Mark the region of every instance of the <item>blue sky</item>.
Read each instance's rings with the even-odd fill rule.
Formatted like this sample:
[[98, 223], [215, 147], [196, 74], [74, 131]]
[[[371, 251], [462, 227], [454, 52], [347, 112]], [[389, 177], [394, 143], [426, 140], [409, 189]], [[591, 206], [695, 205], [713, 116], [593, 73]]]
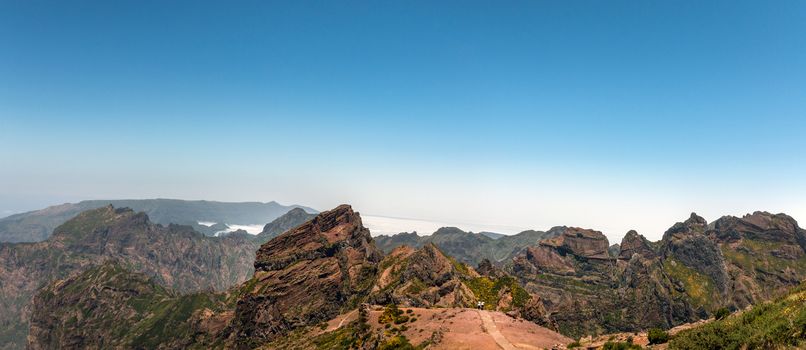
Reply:
[[694, 210], [710, 219], [757, 210], [782, 211], [806, 220], [806, 137], [806, 3], [799, 1], [600, 1], [450, 2], [414, 1], [383, 2], [153, 1], [0, 1], [0, 196], [2, 205], [13, 211], [46, 202], [92, 198], [170, 197], [196, 199], [281, 201], [327, 208], [346, 201], [365, 213], [426, 220], [542, 229], [561, 224], [597, 228], [617, 240], [631, 227], [652, 238]]

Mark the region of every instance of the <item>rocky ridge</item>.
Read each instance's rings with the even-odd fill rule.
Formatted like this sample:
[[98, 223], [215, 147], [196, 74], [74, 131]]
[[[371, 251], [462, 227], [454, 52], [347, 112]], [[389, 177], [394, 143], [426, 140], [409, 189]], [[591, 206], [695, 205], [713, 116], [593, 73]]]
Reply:
[[184, 293], [212, 290], [222, 291], [246, 280], [253, 274], [254, 251], [260, 246], [251, 235], [234, 234], [219, 238], [208, 237], [194, 231], [188, 226], [172, 225], [164, 226], [152, 223], [144, 213], [137, 213], [129, 209], [107, 206], [83, 212], [55, 229], [53, 235], [46, 241], [35, 243], [0, 244], [0, 348], [18, 349], [24, 347], [27, 333], [31, 299], [38, 290], [52, 281], [66, 277], [110, 260], [115, 260], [133, 270], [147, 275], [161, 286]]

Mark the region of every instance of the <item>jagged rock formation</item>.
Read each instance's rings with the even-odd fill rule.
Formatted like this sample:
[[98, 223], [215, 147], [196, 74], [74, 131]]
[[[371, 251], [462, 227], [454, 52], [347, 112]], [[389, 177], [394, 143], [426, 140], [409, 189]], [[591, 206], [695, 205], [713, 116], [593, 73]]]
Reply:
[[529, 248], [513, 260], [510, 272], [519, 278], [528, 291], [541, 296], [548, 311], [562, 333], [573, 336], [671, 326], [707, 317], [720, 307], [738, 309], [779, 294], [806, 278], [806, 255], [803, 242], [806, 235], [793, 219], [785, 215], [757, 212], [742, 218], [724, 217], [710, 225], [702, 218], [693, 213], [688, 220], [672, 225], [660, 242], [652, 243], [633, 231], [627, 233], [620, 245], [618, 259], [607, 253], [608, 244], [605, 237], [596, 231], [571, 228], [565, 230], [561, 235]]
[[562, 229], [557, 227], [545, 232], [528, 230], [515, 235], [492, 238], [489, 234], [465, 232], [455, 227], [445, 227], [438, 230], [429, 236], [420, 236], [416, 233], [401, 233], [391, 236], [381, 236], [375, 237], [376, 245], [388, 254], [396, 248], [404, 245], [416, 248], [422, 247], [430, 243], [434, 244], [445, 253], [461, 262], [475, 266], [483, 260], [487, 259], [496, 264], [506, 264], [516, 255], [529, 246], [536, 245], [539, 241], [556, 236]]
[[630, 230], [625, 236], [619, 246], [619, 252], [615, 255], [621, 260], [630, 260], [635, 253], [642, 257], [648, 259], [653, 259], [657, 254], [655, 248], [653, 248], [651, 243], [644, 236], [639, 234], [635, 230]]
[[462, 264], [445, 255], [434, 244], [430, 243], [417, 250], [407, 246], [402, 246], [395, 249], [381, 262], [378, 280], [372, 290], [371, 303], [382, 305], [393, 303], [403, 306], [416, 307], [472, 307], [477, 301], [472, 291], [463, 283], [463, 278], [479, 277], [476, 273]]
[[231, 286], [247, 280], [253, 271], [254, 252], [259, 247], [251, 236], [235, 234], [220, 238], [207, 237], [186, 226], [170, 225], [166, 227], [151, 223], [145, 213], [136, 213], [129, 209], [118, 209], [107, 206], [84, 212], [55, 229], [53, 235], [45, 242], [33, 243], [0, 244], [0, 336], [0, 348], [22, 348], [28, 331], [27, 321], [30, 313], [30, 301], [35, 291], [53, 280], [66, 277], [72, 273], [115, 259], [136, 271], [144, 273], [162, 285], [181, 292], [190, 292], [206, 290], [224, 290]]
[[320, 214], [310, 221], [273, 239], [259, 248], [254, 264], [256, 270], [254, 276], [242, 286], [231, 328], [232, 336], [239, 347], [246, 347], [273, 339], [296, 327], [315, 324], [328, 320], [348, 308], [356, 307], [372, 286], [377, 272], [377, 264], [381, 259], [381, 253], [375, 246], [368, 230], [363, 226], [359, 215], [345, 204], [332, 210]]
[[265, 225], [263, 231], [255, 237], [262, 243], [267, 242], [275, 237], [308, 221], [315, 217], [317, 214], [311, 214], [300, 208], [294, 208], [285, 214]]

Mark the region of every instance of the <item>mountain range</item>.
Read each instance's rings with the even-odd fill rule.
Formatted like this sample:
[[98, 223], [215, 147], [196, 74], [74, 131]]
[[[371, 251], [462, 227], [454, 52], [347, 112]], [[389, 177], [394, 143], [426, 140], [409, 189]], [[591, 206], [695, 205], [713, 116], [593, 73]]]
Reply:
[[[753, 334], [774, 340], [733, 339], [734, 343], [805, 345], [806, 304], [797, 288], [806, 277], [806, 232], [788, 215], [757, 212], [740, 217], [725, 216], [711, 223], [695, 214], [671, 226], [659, 242], [650, 242], [635, 231], [628, 232], [619, 244], [611, 244], [600, 231], [565, 226], [497, 238], [444, 227], [430, 236], [406, 234], [373, 238], [351, 207], [345, 205], [315, 215], [297, 207], [271, 222], [256, 236], [237, 231], [220, 237], [208, 237], [187, 226], [155, 224], [146, 213], [110, 206], [85, 211], [62, 224], [42, 243], [0, 243], [0, 348], [221, 348], [358, 349], [413, 348], [526, 348], [535, 344], [547, 348], [562, 348], [585, 336], [632, 340], [648, 329], [693, 329], [672, 337], [671, 348], [697, 348], [695, 344], [716, 344], [708, 320], [732, 312], [739, 316], [749, 308], [776, 299], [782, 307], [752, 309], [763, 319], [775, 317], [789, 321]], [[730, 320], [755, 321], [731, 315]], [[585, 343], [595, 348], [603, 345], [593, 341]]]
[[400, 246], [404, 245], [418, 248], [432, 243], [449, 255], [464, 263], [475, 265], [486, 259], [498, 264], [507, 262], [527, 247], [535, 244], [540, 240], [558, 235], [565, 227], [556, 227], [544, 232], [531, 230], [521, 232], [514, 235], [505, 235], [487, 232], [475, 233], [463, 231], [455, 227], [442, 227], [430, 235], [421, 236], [416, 233], [401, 233], [390, 236], [383, 235], [375, 237], [376, 245], [382, 250], [387, 253]]
[[261, 244], [276, 236], [277, 232], [303, 223], [312, 217], [301, 209], [295, 208], [266, 225], [264, 232], [254, 235], [238, 232], [219, 237], [210, 237], [194, 231], [192, 227], [172, 224], [165, 226], [151, 222], [148, 215], [125, 208], [118, 208], [108, 205], [100, 208], [87, 210], [57, 227], [46, 241], [31, 243], [0, 243], [0, 348], [23, 348], [27, 334], [32, 295], [40, 288], [50, 282], [110, 261], [116, 261], [119, 265], [146, 275], [161, 286], [177, 293], [189, 293], [213, 290], [222, 291], [251, 277], [255, 253]]
[[[263, 225], [270, 222], [294, 208], [300, 208], [309, 213], [317, 213], [314, 209], [297, 205], [285, 206], [273, 201], [268, 203], [254, 202], [244, 202], [236, 203], [209, 201], [192, 201], [172, 199], [139, 199], [137, 200], [90, 200], [53, 206], [39, 210], [16, 214], [0, 219], [0, 242], [38, 242], [47, 239], [55, 228], [81, 212], [110, 205], [117, 207], [128, 207], [135, 211], [145, 212], [153, 222], [165, 225], [176, 224], [192, 226], [196, 230], [209, 236], [227, 230], [229, 225]], [[210, 226], [200, 224], [200, 222], [209, 222]]]

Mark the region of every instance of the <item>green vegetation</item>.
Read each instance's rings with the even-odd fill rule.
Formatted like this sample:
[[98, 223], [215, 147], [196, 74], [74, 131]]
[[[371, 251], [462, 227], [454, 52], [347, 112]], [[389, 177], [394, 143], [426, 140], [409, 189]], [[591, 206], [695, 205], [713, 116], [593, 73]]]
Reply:
[[[410, 321], [410, 317], [397, 307], [393, 302], [385, 307], [384, 311], [380, 317], [379, 315], [379, 323], [388, 325], [394, 323], [392, 324], [398, 325], [403, 324]], [[407, 310], [407, 313], [411, 314], [411, 310]]]
[[781, 249], [781, 243], [776, 242], [772, 242], [756, 239], [750, 239], [744, 238], [737, 249], [724, 246], [721, 248], [723, 256], [729, 261], [737, 265], [746, 271], [753, 271], [760, 269], [767, 271], [783, 271], [787, 269], [792, 269], [796, 271], [800, 274], [806, 274], [806, 256], [800, 258], [796, 260], [786, 259], [769, 254], [769, 252]]
[[516, 279], [510, 276], [505, 276], [494, 280], [486, 277], [470, 278], [463, 281], [471, 290], [477, 298], [485, 303], [485, 309], [494, 310], [499, 302], [499, 292], [505, 288], [509, 289], [513, 297], [512, 304], [513, 307], [521, 307], [525, 305], [531, 297], [526, 290], [522, 288]]
[[622, 342], [613, 342], [607, 341], [602, 348], [604, 350], [638, 350], [642, 349], [641, 347], [637, 345], [632, 343]]
[[730, 315], [730, 311], [727, 308], [723, 307], [714, 312], [714, 316], [716, 320], [721, 320]]
[[668, 342], [670, 337], [667, 332], [659, 328], [653, 328], [648, 330], [648, 339], [650, 344], [662, 344]]
[[440, 250], [434, 244], [434, 247], [440, 251], [447, 258], [448, 258], [456, 271], [464, 275], [469, 275], [470, 272], [468, 268], [465, 264], [458, 261], [450, 255], [446, 254]]
[[581, 346], [580, 342], [577, 340], [575, 340], [567, 345], [567, 348], [571, 349], [573, 348], [577, 348]]
[[672, 257], [663, 262], [664, 270], [673, 278], [683, 283], [685, 287], [685, 292], [690, 298], [694, 307], [702, 307], [709, 306], [713, 301], [712, 296], [715, 295], [715, 288], [710, 278], [686, 266]]
[[806, 347], [806, 284], [802, 284], [788, 295], [771, 302], [759, 304], [751, 310], [716, 321], [679, 333], [670, 341], [669, 349], [770, 349], [791, 347], [796, 348]]
[[421, 346], [413, 346], [404, 335], [397, 335], [390, 338], [378, 347], [378, 350], [418, 350], [424, 348]]
[[313, 342], [317, 349], [362, 349], [368, 344], [377, 344], [377, 349], [382, 350], [420, 350], [425, 348], [428, 344], [428, 342], [415, 346], [411, 344], [407, 338], [399, 332], [407, 331], [407, 326], [393, 327], [392, 324], [402, 323], [409, 319], [395, 304], [390, 304], [385, 308], [384, 313], [380, 316], [383, 321], [386, 335], [382, 341], [372, 333], [370, 327], [367, 322], [367, 312], [363, 308], [359, 312], [359, 319], [339, 329], [332, 332], [323, 334], [315, 338]]

